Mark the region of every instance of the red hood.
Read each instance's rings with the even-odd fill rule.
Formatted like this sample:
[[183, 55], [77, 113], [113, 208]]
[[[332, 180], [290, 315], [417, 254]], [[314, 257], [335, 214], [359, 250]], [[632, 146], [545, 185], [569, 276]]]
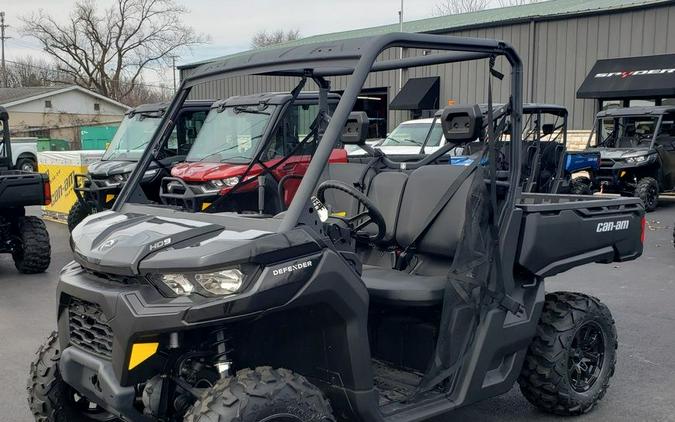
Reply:
[[[185, 162], [177, 165], [171, 170], [171, 175], [182, 179], [188, 182], [197, 182], [218, 179], [224, 179], [243, 175], [250, 164], [213, 163], [203, 162]], [[257, 176], [261, 171], [261, 166], [255, 164], [247, 176]], [[273, 165], [277, 160], [271, 160], [265, 163], [266, 166]]]

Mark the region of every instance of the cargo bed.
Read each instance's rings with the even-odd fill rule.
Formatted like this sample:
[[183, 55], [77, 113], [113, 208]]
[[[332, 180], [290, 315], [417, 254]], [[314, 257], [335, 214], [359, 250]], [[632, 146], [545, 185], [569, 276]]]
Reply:
[[50, 199], [50, 194], [49, 179], [46, 174], [20, 171], [21, 170], [9, 170], [7, 171], [0, 171], [0, 209], [7, 208], [15, 208], [36, 205], [45, 205]]
[[543, 194], [522, 194], [516, 205], [522, 212], [518, 264], [537, 276], [544, 277], [553, 275], [583, 264], [593, 262], [605, 263], [626, 261], [634, 259], [641, 255], [644, 232], [644, 210], [641, 200], [636, 198]]

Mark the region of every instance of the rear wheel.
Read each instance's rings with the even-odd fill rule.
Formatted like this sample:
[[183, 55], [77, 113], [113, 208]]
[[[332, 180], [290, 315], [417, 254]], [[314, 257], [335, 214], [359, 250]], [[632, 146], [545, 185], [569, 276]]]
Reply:
[[67, 223], [69, 231], [72, 232], [77, 225], [81, 222], [88, 216], [93, 214], [96, 212], [95, 208], [92, 204], [88, 202], [84, 202], [77, 200], [73, 205], [70, 210], [67, 219]]
[[605, 394], [615, 369], [617, 355], [616, 351], [618, 343], [615, 325], [609, 309], [596, 298], [578, 293], [557, 292], [547, 295], [542, 315], [537, 329], [537, 333], [530, 346], [518, 381], [522, 392], [526, 399], [539, 408], [547, 412], [562, 415], [579, 415], [590, 411]]
[[235, 377], [223, 379], [201, 397], [188, 412], [184, 419], [185, 422], [314, 422], [330, 422], [335, 421], [329, 404], [319, 389], [310, 383], [303, 377], [288, 370], [260, 367], [253, 370], [247, 369], [239, 371]]
[[68, 385], [64, 382], [60, 374], [58, 366], [60, 355], [57, 332], [53, 332], [45, 343], [38, 349], [35, 361], [31, 363], [27, 388], [29, 406], [36, 420], [40, 422], [80, 422], [103, 421], [117, 421], [117, 419], [99, 407], [78, 394]]
[[591, 182], [589, 178], [582, 176], [583, 177], [578, 177], [570, 181], [570, 193], [574, 195], [591, 195], [592, 193], [590, 186]]
[[48, 231], [43, 221], [37, 217], [33, 216], [21, 217], [18, 223], [18, 243], [13, 253], [13, 258], [18, 271], [25, 274], [34, 274], [46, 271], [50, 264], [50, 255], [51, 251]]
[[17, 160], [16, 168], [23, 171], [30, 172], [35, 172], [37, 169], [37, 165], [35, 161], [33, 159], [29, 158], [21, 158]]
[[658, 184], [655, 178], [649, 177], [644, 177], [639, 180], [635, 189], [634, 196], [639, 197], [643, 201], [646, 211], [653, 211], [657, 208], [658, 202], [658, 195], [659, 193]]

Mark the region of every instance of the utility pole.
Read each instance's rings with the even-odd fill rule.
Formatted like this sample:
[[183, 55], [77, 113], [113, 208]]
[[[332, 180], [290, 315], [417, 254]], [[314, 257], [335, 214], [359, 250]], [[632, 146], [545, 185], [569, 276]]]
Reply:
[[5, 28], [9, 26], [5, 24], [5, 12], [0, 11], [0, 70], [2, 73], [2, 77], [3, 87], [7, 87], [7, 76], [5, 60], [5, 40], [9, 38], [5, 36]]

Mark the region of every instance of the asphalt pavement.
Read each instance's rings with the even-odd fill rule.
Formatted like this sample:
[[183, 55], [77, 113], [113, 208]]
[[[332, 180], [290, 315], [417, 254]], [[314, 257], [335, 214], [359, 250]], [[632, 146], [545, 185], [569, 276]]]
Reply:
[[[638, 261], [609, 265], [589, 264], [547, 280], [547, 291], [577, 291], [595, 295], [608, 305], [616, 320], [619, 339], [619, 350], [617, 369], [606, 396], [592, 412], [572, 420], [577, 421], [675, 421], [675, 250], [672, 243], [672, 232], [675, 219], [675, 198], [667, 198], [658, 210], [648, 215], [648, 229], [644, 254]], [[52, 264], [45, 274], [27, 276], [16, 273], [10, 256], [0, 254], [0, 359], [3, 371], [0, 377], [0, 422], [27, 422], [32, 420], [27, 404], [25, 387], [28, 368], [36, 349], [55, 327], [55, 288], [59, 271], [71, 258], [68, 233], [65, 225], [47, 222], [52, 244]], [[537, 410], [526, 401], [516, 385], [509, 393], [470, 406], [440, 418], [435, 421], [560, 421], [564, 418], [549, 416]]]

